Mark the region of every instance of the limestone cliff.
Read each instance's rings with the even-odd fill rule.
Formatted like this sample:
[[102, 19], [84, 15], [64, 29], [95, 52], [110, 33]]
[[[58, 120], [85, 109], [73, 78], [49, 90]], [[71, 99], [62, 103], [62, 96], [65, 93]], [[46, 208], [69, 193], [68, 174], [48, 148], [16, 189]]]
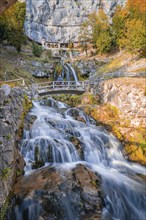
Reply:
[[6, 201], [8, 196], [12, 189], [13, 185], [15, 181], [18, 176], [22, 175], [22, 171], [24, 166], [24, 160], [23, 160], [18, 148], [19, 144], [18, 145], [21, 134], [21, 131], [23, 123], [23, 120], [27, 109], [26, 98], [22, 89], [18, 88], [14, 88], [12, 89], [7, 85], [3, 85], [0, 89], [0, 215], [0, 219], [4, 219], [1, 216], [5, 210], [1, 209]]
[[87, 18], [88, 14], [94, 11], [98, 12], [99, 8], [103, 8], [108, 15], [112, 15], [113, 11], [118, 3], [119, 4], [123, 5], [126, 0], [37, 0], [39, 1], [33, 0], [27, 0], [26, 4], [27, 4], [26, 20], [25, 24], [25, 28], [27, 36], [32, 39], [41, 43], [41, 39], [44, 38], [50, 42], [68, 42], [69, 40], [76, 41], [78, 38], [78, 34], [81, 23]]

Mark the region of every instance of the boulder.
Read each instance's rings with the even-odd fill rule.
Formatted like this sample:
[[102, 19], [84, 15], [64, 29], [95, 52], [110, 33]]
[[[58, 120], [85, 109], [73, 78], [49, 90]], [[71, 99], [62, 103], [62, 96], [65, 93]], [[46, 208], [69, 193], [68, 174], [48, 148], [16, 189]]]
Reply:
[[9, 85], [5, 84], [4, 83], [1, 87], [1, 88], [4, 92], [7, 97], [9, 95], [11, 91], [11, 87]]
[[[62, 168], [57, 170], [52, 167], [45, 167], [38, 170], [28, 176], [24, 176], [23, 178], [19, 180], [15, 187], [14, 192], [19, 200], [19, 207], [22, 207], [22, 213], [29, 212], [29, 204], [32, 204], [32, 208], [36, 203], [38, 208], [38, 212], [36, 212], [36, 219], [40, 216], [45, 219], [72, 219], [77, 219], [75, 218], [84, 219], [101, 219], [101, 215], [102, 211], [103, 203], [100, 178], [90, 170], [86, 167], [84, 167], [81, 163], [72, 169], [68, 169]], [[13, 213], [15, 217], [18, 208], [16, 204], [13, 208], [9, 214], [11, 215]], [[29, 201], [25, 206], [21, 206], [27, 201]]]

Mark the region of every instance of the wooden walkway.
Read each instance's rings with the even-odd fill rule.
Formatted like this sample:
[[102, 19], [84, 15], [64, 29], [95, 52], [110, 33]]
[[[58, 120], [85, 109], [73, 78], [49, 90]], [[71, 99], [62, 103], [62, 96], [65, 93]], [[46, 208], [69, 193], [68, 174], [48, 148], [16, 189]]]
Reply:
[[6, 81], [0, 81], [0, 87], [5, 84], [7, 84], [13, 87], [21, 87], [26, 91], [28, 91], [33, 95], [45, 96], [55, 94], [64, 94], [68, 93], [73, 94], [81, 94], [88, 90], [89, 86], [91, 87], [91, 82], [87, 81], [89, 80], [81, 81], [61, 81], [63, 82], [56, 81], [52, 81], [40, 83], [36, 83], [28, 85], [26, 85], [25, 81], [22, 77], [18, 79]]

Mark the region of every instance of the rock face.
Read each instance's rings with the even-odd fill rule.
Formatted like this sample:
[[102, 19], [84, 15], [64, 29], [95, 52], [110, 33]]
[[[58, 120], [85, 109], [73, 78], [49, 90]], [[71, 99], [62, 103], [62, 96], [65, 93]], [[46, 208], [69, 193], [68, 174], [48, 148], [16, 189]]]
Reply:
[[[58, 169], [58, 170], [53, 167], [46, 167], [39, 170], [28, 176], [25, 176], [16, 184], [14, 192], [17, 197], [16, 204], [21, 204], [21, 215], [30, 216], [31, 212], [30, 208], [29, 210], [30, 203], [35, 215], [33, 219], [59, 219], [61, 220], [66, 219], [70, 219], [97, 220], [101, 219], [101, 213], [103, 202], [101, 196], [100, 178], [90, 170], [79, 163], [78, 165], [71, 170], [64, 167], [63, 169]], [[10, 214], [10, 216], [16, 216], [18, 209], [17, 205], [14, 205]]]
[[146, 104], [145, 83], [145, 78], [120, 78], [118, 79], [114, 79], [102, 81], [98, 80], [95, 86], [95, 87], [90, 90], [94, 91], [92, 92], [100, 95], [102, 103], [108, 104], [106, 103], [108, 103], [114, 106], [118, 109], [118, 112], [121, 117], [128, 118], [126, 119], [130, 122], [131, 126], [139, 126], [145, 127], [145, 123], [146, 111], [145, 113]]
[[11, 90], [9, 86], [9, 93], [7, 93], [8, 91], [8, 86], [5, 86], [4, 89], [0, 89], [0, 207], [3, 205], [8, 195], [12, 188], [16, 176], [18, 176], [21, 172], [22, 169], [23, 171], [24, 162], [18, 150], [17, 145], [17, 139], [16, 134], [21, 123], [21, 118], [23, 110], [23, 100], [24, 96], [22, 90], [17, 88]]
[[112, 15], [113, 12], [117, 4], [123, 5], [126, 0], [69, 0], [27, 0], [27, 10], [26, 15], [25, 30], [28, 37], [36, 41], [41, 42], [41, 39], [44, 38], [49, 42], [69, 42], [69, 40], [73, 41], [77, 41], [79, 32], [80, 26], [83, 21], [87, 19], [88, 14], [94, 11], [98, 11], [102, 7], [108, 15]]

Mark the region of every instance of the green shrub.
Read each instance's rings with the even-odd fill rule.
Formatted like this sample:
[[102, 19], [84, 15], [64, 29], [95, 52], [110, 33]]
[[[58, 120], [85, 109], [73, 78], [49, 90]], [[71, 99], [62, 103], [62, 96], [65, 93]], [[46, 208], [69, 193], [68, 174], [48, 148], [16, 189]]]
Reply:
[[38, 45], [36, 42], [32, 42], [32, 52], [34, 56], [39, 57], [40, 57], [43, 51], [42, 46]]
[[47, 56], [50, 60], [52, 57], [52, 51], [51, 50], [47, 50], [46, 53]]
[[60, 63], [56, 65], [58, 66], [55, 67], [55, 70], [58, 75], [62, 73], [63, 68], [61, 64]]

